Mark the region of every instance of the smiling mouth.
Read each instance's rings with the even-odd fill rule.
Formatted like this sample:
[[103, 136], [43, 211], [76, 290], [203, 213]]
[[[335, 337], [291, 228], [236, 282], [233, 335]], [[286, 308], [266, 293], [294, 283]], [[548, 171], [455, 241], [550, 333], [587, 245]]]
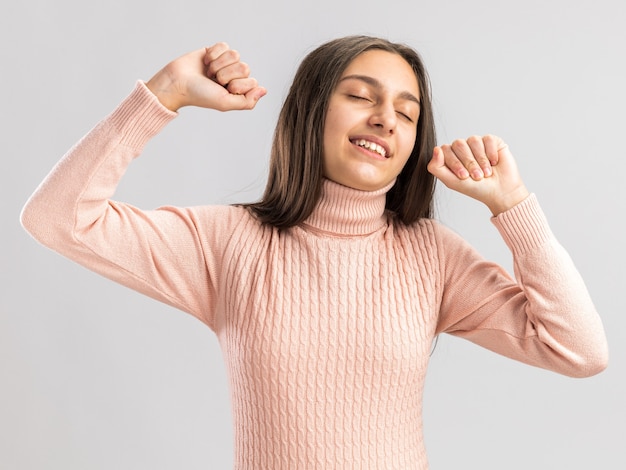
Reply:
[[370, 141], [363, 139], [357, 139], [350, 141], [355, 145], [364, 148], [377, 154], [384, 158], [387, 158], [387, 153], [385, 149], [380, 145]]

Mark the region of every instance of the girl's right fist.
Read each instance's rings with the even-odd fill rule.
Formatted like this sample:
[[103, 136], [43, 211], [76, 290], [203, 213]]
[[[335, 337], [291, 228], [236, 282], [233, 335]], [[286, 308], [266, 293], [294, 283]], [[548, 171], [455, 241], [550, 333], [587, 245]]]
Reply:
[[175, 111], [185, 106], [196, 106], [223, 111], [254, 108], [259, 99], [266, 94], [266, 90], [258, 85], [257, 81], [251, 77], [248, 65], [241, 61], [237, 51], [230, 49], [226, 43], [218, 43], [213, 46], [194, 51], [184, 55], [169, 63], [145, 84], [169, 110]]

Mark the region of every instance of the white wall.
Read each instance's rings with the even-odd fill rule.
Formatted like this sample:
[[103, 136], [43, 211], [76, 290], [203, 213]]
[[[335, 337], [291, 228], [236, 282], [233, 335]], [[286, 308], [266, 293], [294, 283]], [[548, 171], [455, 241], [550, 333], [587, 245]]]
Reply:
[[[440, 142], [489, 132], [502, 136], [513, 150], [528, 186], [538, 195], [556, 233], [584, 275], [607, 329], [611, 350], [610, 369], [589, 380], [570, 379], [512, 362], [450, 336], [440, 338], [429, 372], [425, 401], [425, 436], [432, 469], [626, 469], [625, 438], [625, 286], [624, 214], [626, 71], [626, 3], [620, 0], [573, 1], [327, 1], [124, 1], [33, 0], [6, 4], [0, 17], [2, 103], [0, 145], [2, 151], [0, 285], [0, 469], [226, 469], [232, 465], [232, 436], [226, 377], [216, 339], [209, 329], [194, 319], [94, 275], [36, 244], [19, 226], [18, 214], [26, 199], [60, 156], [129, 92], [137, 79], [147, 79], [169, 60], [188, 51], [223, 39], [239, 50], [269, 94], [253, 112], [224, 114], [188, 109], [147, 147], [145, 155], [133, 164], [116, 197], [146, 207], [255, 200], [263, 188], [273, 124], [297, 64], [308, 51], [325, 40], [353, 33], [368, 33], [411, 44], [421, 52], [431, 73]], [[484, 255], [510, 267], [510, 258], [482, 206], [441, 190], [439, 217], [470, 240]]]

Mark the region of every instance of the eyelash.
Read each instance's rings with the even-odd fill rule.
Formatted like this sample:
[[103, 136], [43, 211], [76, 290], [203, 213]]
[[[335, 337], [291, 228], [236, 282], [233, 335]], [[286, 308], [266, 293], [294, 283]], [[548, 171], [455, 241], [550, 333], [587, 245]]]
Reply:
[[359, 100], [372, 101], [367, 98], [362, 96], [349, 94], [348, 97], [354, 99]]
[[[349, 94], [348, 97], [355, 100], [371, 101], [371, 100], [365, 97], [357, 95]], [[408, 122], [413, 123], [413, 120], [407, 115], [401, 112], [397, 111], [398, 114], [408, 121]]]
[[407, 115], [401, 112], [398, 112], [401, 116], [407, 120], [408, 122], [413, 123], [413, 120]]

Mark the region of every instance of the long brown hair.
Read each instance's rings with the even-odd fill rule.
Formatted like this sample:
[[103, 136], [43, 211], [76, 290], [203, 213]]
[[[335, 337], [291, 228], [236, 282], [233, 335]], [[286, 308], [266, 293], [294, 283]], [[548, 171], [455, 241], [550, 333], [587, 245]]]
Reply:
[[418, 53], [408, 46], [369, 36], [349, 36], [327, 42], [309, 53], [300, 64], [280, 113], [274, 134], [268, 179], [264, 194], [259, 202], [245, 205], [263, 222], [279, 228], [287, 228], [298, 224], [310, 215], [319, 199], [323, 177], [323, 134], [329, 100], [343, 72], [355, 57], [368, 50], [378, 49], [398, 54], [407, 61], [415, 72], [420, 90], [421, 106], [415, 145], [408, 160], [393, 186], [387, 194], [386, 208], [395, 213], [401, 222], [408, 224], [425, 217], [432, 217], [432, 203], [435, 184], [435, 179], [426, 169], [435, 145], [435, 134], [430, 85], [426, 70]]

